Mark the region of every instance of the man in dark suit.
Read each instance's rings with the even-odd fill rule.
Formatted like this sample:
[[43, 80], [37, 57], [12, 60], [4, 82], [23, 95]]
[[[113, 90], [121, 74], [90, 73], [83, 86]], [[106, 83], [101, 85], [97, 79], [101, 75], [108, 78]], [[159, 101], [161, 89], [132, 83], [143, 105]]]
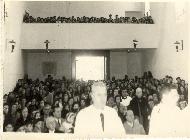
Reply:
[[43, 116], [42, 114], [43, 121], [45, 121], [47, 117], [48, 119], [49, 115], [50, 117], [51, 107], [47, 102], [43, 108], [43, 112], [42, 110], [43, 114], [42, 112]]
[[58, 130], [59, 130], [61, 125], [64, 121], [63, 117], [62, 119], [61, 117], [61, 113], [62, 109], [58, 106], [54, 106], [56, 107], [53, 107], [53, 115], [55, 119], [56, 125], [55, 129]]
[[141, 88], [137, 88], [136, 91], [135, 97], [131, 100], [129, 107], [133, 112], [136, 118], [138, 118], [140, 123], [142, 124], [146, 132], [147, 133], [148, 133], [148, 129], [147, 131], [148, 125], [147, 127], [148, 123], [148, 104], [145, 98], [142, 97], [142, 90]]

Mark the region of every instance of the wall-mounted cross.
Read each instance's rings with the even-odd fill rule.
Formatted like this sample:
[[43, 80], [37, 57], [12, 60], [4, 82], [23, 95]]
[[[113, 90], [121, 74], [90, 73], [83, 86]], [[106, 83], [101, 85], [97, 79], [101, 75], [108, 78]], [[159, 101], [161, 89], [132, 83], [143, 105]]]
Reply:
[[48, 44], [50, 43], [47, 39], [44, 43], [46, 44], [46, 50], [48, 50]]
[[12, 48], [11, 51], [12, 53], [15, 47], [16, 42], [13, 40], [12, 40], [8, 42], [11, 43]]
[[134, 48], [136, 52], [137, 44], [138, 46], [138, 42], [135, 38], [133, 41]]

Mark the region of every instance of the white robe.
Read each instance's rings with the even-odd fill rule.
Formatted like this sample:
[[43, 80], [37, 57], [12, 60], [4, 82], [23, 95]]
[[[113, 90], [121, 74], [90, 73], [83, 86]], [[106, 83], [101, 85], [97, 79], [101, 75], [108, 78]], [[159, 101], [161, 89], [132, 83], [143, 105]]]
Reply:
[[[75, 135], [83, 137], [120, 137], [125, 136], [125, 130], [120, 118], [115, 110], [115, 109], [105, 106], [104, 110], [99, 110], [97, 109], [92, 105], [80, 111], [77, 116], [76, 119], [75, 127], [74, 132]], [[100, 112], [104, 114], [104, 130], [103, 132], [102, 125], [100, 116]]]
[[149, 135], [152, 136], [157, 136], [161, 137], [162, 136], [166, 137], [177, 136], [181, 136], [183, 137], [190, 136], [190, 125], [189, 121], [190, 115], [188, 107], [187, 106], [184, 110], [180, 110], [177, 106], [175, 107], [169, 106], [162, 104], [160, 104], [154, 107], [151, 115], [149, 131]]

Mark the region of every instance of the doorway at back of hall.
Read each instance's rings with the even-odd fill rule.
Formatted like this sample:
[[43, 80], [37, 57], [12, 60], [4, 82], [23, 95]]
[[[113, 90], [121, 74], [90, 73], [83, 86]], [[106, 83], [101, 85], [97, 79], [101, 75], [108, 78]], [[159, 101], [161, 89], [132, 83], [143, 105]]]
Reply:
[[107, 59], [106, 55], [89, 55], [88, 53], [84, 55], [80, 55], [75, 56], [75, 79], [78, 80], [88, 81], [89, 80], [103, 80], [107, 79]]

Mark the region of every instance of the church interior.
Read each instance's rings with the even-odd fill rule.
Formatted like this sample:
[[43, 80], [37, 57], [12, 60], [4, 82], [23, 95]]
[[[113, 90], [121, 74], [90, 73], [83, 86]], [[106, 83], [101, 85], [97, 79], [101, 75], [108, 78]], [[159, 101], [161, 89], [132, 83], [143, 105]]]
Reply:
[[[189, 75], [188, 72], [190, 70], [189, 63], [189, 28], [189, 2], [154, 2], [104, 1], [10, 1], [6, 1], [2, 7], [4, 10], [4, 37], [2, 41], [3, 45], [1, 58], [2, 62], [1, 85], [1, 92], [4, 100], [4, 95], [17, 98], [14, 92], [19, 92], [20, 87], [16, 88], [20, 80], [25, 78], [32, 83], [45, 83], [52, 78], [56, 82], [60, 80], [67, 80], [72, 83], [74, 81], [88, 81], [98, 80], [109, 81], [107, 85], [116, 80], [117, 84], [108, 88], [113, 88], [113, 95], [118, 89], [120, 94], [120, 83], [122, 88], [121, 93], [122, 95], [125, 86], [125, 82], [123, 82], [125, 78], [139, 81], [134, 87], [139, 85], [143, 86], [140, 81], [147, 76], [159, 82], [165, 80], [177, 84], [179, 78], [182, 83], [183, 88], [187, 93]], [[21, 93], [25, 94], [27, 89], [28, 83], [23, 85]], [[29, 106], [28, 102], [33, 103], [33, 98], [25, 104], [28, 105], [28, 111], [32, 113], [34, 111]], [[55, 98], [64, 98], [61, 94], [53, 96]], [[183, 95], [187, 104], [188, 102], [188, 95]], [[146, 135], [148, 133], [148, 128], [144, 127]], [[36, 86], [31, 87], [37, 90], [41, 88]], [[79, 93], [78, 86], [75, 93]], [[155, 83], [157, 89], [160, 85]], [[144, 93], [147, 88], [142, 88]], [[42, 100], [35, 98], [37, 102]], [[49, 92], [55, 89], [51, 88]], [[67, 87], [66, 83], [63, 88]], [[57, 100], [52, 102], [53, 105]], [[47, 93], [48, 98], [50, 93]], [[47, 99], [42, 98], [43, 101]], [[180, 93], [182, 92], [179, 87]], [[135, 91], [129, 91], [130, 93]], [[21, 128], [18, 128], [21, 132]]]

